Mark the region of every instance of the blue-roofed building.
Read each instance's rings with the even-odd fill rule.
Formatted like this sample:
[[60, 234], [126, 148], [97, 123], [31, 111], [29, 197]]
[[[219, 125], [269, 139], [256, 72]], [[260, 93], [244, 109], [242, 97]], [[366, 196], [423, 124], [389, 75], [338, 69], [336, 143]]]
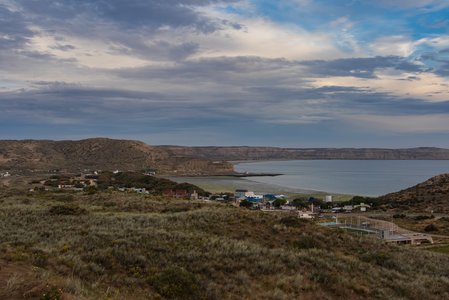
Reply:
[[247, 196], [246, 199], [247, 201], [254, 202], [261, 202], [263, 200], [263, 196], [261, 195], [253, 195], [251, 196]]

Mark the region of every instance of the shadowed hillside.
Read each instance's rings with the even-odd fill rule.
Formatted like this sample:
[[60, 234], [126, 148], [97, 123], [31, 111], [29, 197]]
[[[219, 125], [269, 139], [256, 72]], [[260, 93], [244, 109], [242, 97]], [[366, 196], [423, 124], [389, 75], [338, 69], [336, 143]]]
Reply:
[[5, 169], [36, 170], [62, 169], [70, 171], [76, 171], [84, 169], [94, 169], [111, 170], [115, 169], [126, 170], [157, 169], [159, 173], [194, 174], [211, 174], [230, 173], [234, 170], [231, 164], [224, 162], [215, 162], [205, 159], [188, 158], [176, 156], [162, 148], [152, 147], [139, 141], [117, 140], [100, 138], [77, 141], [39, 141], [35, 140], [13, 141], [0, 141], [0, 168]]
[[225, 161], [248, 160], [296, 159], [387, 159], [449, 159], [449, 150], [436, 148], [389, 149], [321, 148], [308, 149], [264, 147], [188, 147], [174, 146], [151, 146], [139, 141], [119, 140], [99, 138], [75, 141], [24, 140], [20, 141], [0, 141], [0, 169], [40, 170], [61, 169], [71, 171], [76, 171], [84, 169], [97, 169], [110, 170], [114, 169], [127, 170], [157, 169], [158, 173], [184, 175], [225, 174], [233, 173], [233, 166]]
[[371, 148], [287, 148], [265, 147], [193, 147], [167, 146], [158, 146], [157, 148], [165, 150], [175, 156], [202, 158], [233, 161], [244, 160], [263, 160], [280, 159], [303, 160], [325, 159], [362, 160], [366, 159], [371, 160], [434, 160], [449, 159], [449, 149], [433, 148], [389, 149]]
[[387, 202], [392, 207], [407, 210], [423, 211], [432, 212], [430, 211], [439, 212], [449, 212], [449, 174], [443, 174], [431, 178], [424, 182], [409, 188], [393, 193], [388, 194], [379, 198], [383, 202]]

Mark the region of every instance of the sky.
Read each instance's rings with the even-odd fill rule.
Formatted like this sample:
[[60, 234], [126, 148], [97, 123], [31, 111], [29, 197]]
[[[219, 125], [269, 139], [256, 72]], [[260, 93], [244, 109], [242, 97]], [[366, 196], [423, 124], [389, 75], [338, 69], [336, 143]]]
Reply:
[[375, 147], [398, 148], [431, 146], [449, 148], [449, 0], [231, 0], [0, 0], [0, 139], [50, 139], [59, 140], [101, 137], [140, 140], [152, 145], [234, 145], [294, 147]]

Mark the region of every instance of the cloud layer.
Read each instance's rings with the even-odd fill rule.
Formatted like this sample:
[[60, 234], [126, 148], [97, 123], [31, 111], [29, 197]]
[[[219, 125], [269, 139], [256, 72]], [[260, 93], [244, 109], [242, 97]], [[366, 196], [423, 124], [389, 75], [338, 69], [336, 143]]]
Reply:
[[151, 0], [43, 1], [0, 0], [0, 137], [5, 138], [80, 138], [94, 136], [105, 136], [141, 139], [152, 144], [236, 144], [298, 146], [368, 146], [401, 147], [430, 145], [448, 147], [449, 85], [449, 35], [444, 24], [444, 13], [449, 5], [447, 1], [405, 1], [403, 5], [393, 5], [387, 1], [353, 1], [341, 6], [326, 0], [288, 1]]

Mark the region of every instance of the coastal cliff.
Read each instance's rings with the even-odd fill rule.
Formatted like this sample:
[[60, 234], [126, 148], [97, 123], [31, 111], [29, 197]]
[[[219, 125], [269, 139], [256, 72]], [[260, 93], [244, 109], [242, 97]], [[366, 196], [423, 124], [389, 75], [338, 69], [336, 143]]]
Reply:
[[266, 147], [193, 147], [167, 146], [159, 146], [155, 148], [163, 149], [175, 156], [202, 158], [233, 161], [244, 160], [275, 160], [279, 159], [292, 160], [309, 160], [328, 159], [351, 160], [445, 160], [449, 159], [449, 149], [425, 147], [420, 148], [398, 149], [366, 148], [288, 148]]
[[156, 170], [158, 174], [195, 175], [226, 174], [233, 172], [233, 165], [225, 161], [218, 161], [201, 158], [176, 156], [163, 148], [150, 146], [142, 142], [126, 140], [118, 140], [101, 138], [76, 141], [24, 140], [20, 141], [0, 141], [0, 169], [9, 170], [21, 170], [40, 171], [56, 169], [75, 172], [86, 169], [95, 170]]
[[0, 169], [7, 170], [29, 170], [38, 171], [59, 169], [74, 172], [86, 169], [118, 170], [139, 170], [150, 169], [157, 170], [157, 174], [180, 175], [222, 175], [234, 173], [233, 165], [228, 161], [255, 160], [297, 160], [328, 159], [369, 160], [420, 159], [437, 160], [449, 159], [449, 150], [438, 148], [387, 149], [369, 148], [287, 148], [265, 147], [194, 147], [172, 146], [151, 146], [139, 141], [109, 139], [105, 138], [96, 138], [76, 141], [24, 140], [6, 140], [0, 141]]

